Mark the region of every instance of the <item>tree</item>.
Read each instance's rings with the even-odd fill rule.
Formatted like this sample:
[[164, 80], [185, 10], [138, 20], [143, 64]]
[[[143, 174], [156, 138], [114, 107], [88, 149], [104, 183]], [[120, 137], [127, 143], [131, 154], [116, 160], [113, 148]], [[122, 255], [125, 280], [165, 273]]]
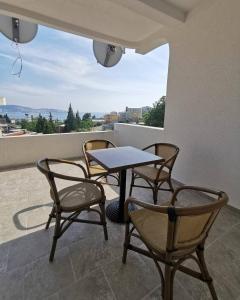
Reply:
[[93, 125], [93, 121], [90, 119], [86, 119], [88, 120], [82, 120], [81, 123], [81, 131], [88, 131], [92, 129]]
[[48, 120], [44, 117], [42, 120], [43, 124], [42, 132], [43, 134], [47, 134], [52, 133], [51, 130], [50, 125]]
[[48, 133], [55, 133], [55, 126], [52, 116], [51, 112], [49, 113], [48, 128]]
[[76, 127], [78, 130], [81, 126], [81, 119], [79, 113], [79, 111], [77, 111], [76, 116]]
[[85, 113], [82, 118], [82, 120], [90, 120], [91, 118], [91, 113]]
[[10, 124], [11, 123], [11, 119], [9, 118], [7, 114], [5, 114], [4, 117], [6, 121], [6, 123]]
[[43, 131], [44, 122], [43, 118], [44, 119], [40, 113], [37, 119], [36, 128], [36, 132], [38, 133], [42, 133]]
[[65, 132], [70, 132], [76, 129], [76, 118], [75, 118], [71, 104], [72, 103], [70, 103], [68, 111], [67, 117], [65, 121]]
[[144, 123], [149, 126], [160, 127], [164, 127], [165, 106], [165, 104], [166, 96], [162, 96], [160, 99], [153, 104], [153, 108], [147, 113], [143, 116], [144, 120]]
[[20, 124], [22, 129], [28, 129], [28, 123], [26, 119], [22, 119]]

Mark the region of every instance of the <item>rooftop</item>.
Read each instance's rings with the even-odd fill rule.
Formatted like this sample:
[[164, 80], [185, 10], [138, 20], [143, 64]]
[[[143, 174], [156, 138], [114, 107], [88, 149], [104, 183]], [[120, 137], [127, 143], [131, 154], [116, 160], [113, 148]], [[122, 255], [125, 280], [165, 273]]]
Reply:
[[[49, 196], [49, 187], [47, 181], [34, 166], [26, 168], [21, 168], [0, 172], [0, 227], [0, 291], [1, 299], [16, 299], [20, 300], [35, 299], [61, 300], [82, 299], [133, 299], [151, 300], [160, 298], [160, 278], [152, 261], [135, 253], [129, 253], [127, 264], [122, 266], [121, 260], [125, 226], [108, 222], [109, 240], [105, 242], [103, 236], [102, 228], [86, 224], [73, 224], [58, 242], [55, 260], [52, 264], [48, 262], [53, 226], [48, 232], [43, 229], [49, 214], [52, 202]], [[210, 271], [213, 276], [217, 292], [220, 300], [239, 299], [240, 289], [240, 271], [239, 267], [240, 257], [240, 212], [227, 205], [221, 212], [210, 233], [207, 244], [206, 257]], [[175, 299], [187, 300], [198, 299], [211, 299], [206, 285], [194, 279], [179, 272], [176, 276], [175, 287]], [[193, 204], [204, 203], [211, 200], [199, 193], [186, 192], [183, 199], [178, 200], [183, 204]], [[148, 190], [134, 188], [133, 196], [145, 201], [152, 202], [152, 193]], [[118, 197], [118, 187], [104, 185], [108, 202]], [[66, 174], [77, 175], [76, 170], [65, 166], [55, 165], [56, 170]], [[170, 195], [166, 192], [159, 192], [158, 204], [167, 200]], [[95, 215], [86, 213], [86, 218], [91, 218]], [[59, 182], [59, 187], [63, 186], [63, 182]]]

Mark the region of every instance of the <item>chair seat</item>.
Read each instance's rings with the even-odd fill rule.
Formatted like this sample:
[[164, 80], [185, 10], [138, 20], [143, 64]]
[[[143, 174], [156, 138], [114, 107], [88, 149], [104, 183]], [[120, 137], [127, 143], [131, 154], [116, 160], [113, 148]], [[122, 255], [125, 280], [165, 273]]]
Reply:
[[[102, 200], [102, 196], [100, 191], [95, 185], [90, 183], [84, 182], [85, 183], [81, 183], [73, 185], [63, 189], [58, 192], [60, 203], [60, 204], [62, 211], [68, 212], [77, 210], [83, 208], [88, 207], [92, 205], [97, 204]], [[53, 194], [51, 190], [51, 196], [53, 199]]]
[[89, 166], [89, 171], [92, 176], [97, 175], [95, 176], [103, 174], [107, 173], [106, 174], [109, 172], [100, 165], [96, 164], [97, 165], [93, 165]]
[[137, 230], [146, 243], [154, 249], [162, 253], [166, 252], [167, 239], [168, 221], [168, 215], [146, 209], [140, 209], [129, 212], [131, 220]]
[[[133, 169], [134, 173], [135, 173], [141, 176], [141, 177], [153, 182], [156, 181], [157, 176], [159, 169], [154, 167], [148, 166], [141, 166]], [[163, 170], [160, 172], [159, 179], [158, 177], [157, 181], [164, 181], [168, 179], [169, 177], [169, 173]]]

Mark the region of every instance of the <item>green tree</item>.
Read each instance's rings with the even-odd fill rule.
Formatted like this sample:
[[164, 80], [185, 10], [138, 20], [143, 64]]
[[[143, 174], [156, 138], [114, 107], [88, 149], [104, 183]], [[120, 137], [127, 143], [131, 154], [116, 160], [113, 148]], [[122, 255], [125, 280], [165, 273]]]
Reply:
[[76, 129], [79, 129], [81, 126], [81, 119], [79, 113], [79, 111], [77, 111], [76, 116], [75, 120], [76, 118]]
[[20, 124], [22, 129], [27, 129], [28, 131], [28, 124], [27, 120], [23, 119], [22, 119]]
[[76, 129], [76, 119], [74, 114], [73, 111], [71, 104], [72, 103], [70, 103], [68, 111], [67, 117], [65, 121], [65, 132], [70, 132]]
[[47, 134], [51, 133], [51, 130], [50, 125], [48, 120], [44, 117], [42, 120], [43, 124], [42, 132], [43, 134]]
[[157, 127], [164, 127], [165, 106], [166, 97], [167, 96], [162, 96], [160, 99], [153, 104], [153, 108], [147, 113], [143, 116], [144, 121], [145, 125]]
[[36, 126], [36, 132], [38, 133], [42, 133], [43, 131], [44, 122], [43, 118], [44, 119], [40, 113], [37, 119]]
[[10, 124], [11, 123], [11, 119], [9, 118], [7, 114], [5, 114], [4, 117], [6, 121], [6, 123]]
[[55, 133], [55, 124], [53, 120], [51, 112], [49, 114], [48, 127], [49, 127], [48, 131], [50, 131], [47, 133]]
[[82, 120], [90, 120], [91, 118], [91, 113], [85, 113], [82, 118]]
[[81, 130], [79, 131], [90, 131], [93, 127], [93, 121], [90, 119], [86, 119], [88, 120], [82, 120], [81, 123]]

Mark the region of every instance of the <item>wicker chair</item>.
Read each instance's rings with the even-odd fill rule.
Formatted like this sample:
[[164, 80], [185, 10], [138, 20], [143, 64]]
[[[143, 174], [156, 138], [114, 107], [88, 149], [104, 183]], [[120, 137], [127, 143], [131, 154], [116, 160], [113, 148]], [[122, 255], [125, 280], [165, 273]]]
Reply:
[[[101, 225], [103, 226], [105, 240], [109, 239], [108, 238], [105, 215], [105, 194], [102, 185], [98, 182], [90, 179], [68, 176], [51, 171], [51, 163], [57, 163], [68, 164], [76, 166], [83, 171], [85, 177], [87, 177], [84, 167], [79, 164], [70, 161], [55, 159], [43, 159], [37, 162], [37, 167], [46, 177], [50, 186], [50, 195], [53, 201], [53, 207], [46, 225], [46, 229], [48, 229], [52, 218], [56, 218], [53, 240], [49, 261], [53, 261], [54, 256], [57, 243], [58, 240], [73, 222], [86, 223]], [[82, 219], [78, 218], [79, 214], [85, 210], [97, 212], [100, 217], [100, 221]], [[55, 179], [62, 179], [68, 181], [73, 181], [77, 183], [69, 186], [58, 191], [56, 184]], [[100, 211], [91, 207], [94, 205], [99, 205]], [[62, 213], [67, 213], [67, 216], [63, 216]]]
[[[159, 190], [168, 191], [174, 192], [174, 190], [171, 179], [172, 168], [173, 168], [175, 161], [179, 152], [179, 148], [175, 145], [167, 143], [156, 143], [145, 148], [142, 150], [147, 150], [151, 148], [154, 148], [155, 155], [157, 155], [164, 158], [164, 162], [153, 166], [142, 166], [132, 169], [132, 175], [129, 196], [131, 196], [133, 187], [138, 187], [143, 188], [152, 189], [153, 193], [153, 199], [155, 205], [157, 203], [158, 193]], [[148, 185], [136, 185], [135, 180], [140, 178], [145, 180]], [[169, 186], [169, 189], [161, 188], [162, 184], [166, 182]]]
[[89, 157], [86, 152], [86, 151], [90, 150], [94, 150], [111, 148], [115, 148], [116, 146], [111, 142], [107, 140], [88, 140], [90, 141], [86, 141], [83, 145], [83, 152], [87, 168], [87, 174], [88, 178], [97, 177], [96, 180], [97, 180], [103, 177], [105, 178], [107, 183], [107, 177], [109, 176], [115, 178], [117, 181], [117, 185], [119, 185], [119, 178], [118, 174], [109, 174], [109, 172], [96, 162]]
[[[217, 296], [214, 288], [212, 279], [208, 272], [204, 257], [204, 245], [210, 229], [216, 218], [220, 210], [228, 202], [228, 196], [223, 192], [219, 192], [197, 187], [185, 186], [177, 189], [173, 195], [170, 203], [166, 206], [159, 206], [142, 202], [130, 197], [125, 204], [126, 230], [122, 262], [126, 264], [127, 249], [137, 252], [153, 259], [160, 275], [162, 287], [162, 296], [164, 300], [173, 300], [173, 284], [175, 272], [179, 270], [200, 280], [208, 284], [212, 299], [216, 300]], [[176, 198], [179, 193], [186, 190], [192, 190], [207, 193], [215, 197], [214, 201], [202, 206], [186, 207], [175, 207]], [[187, 267], [182, 265], [188, 259], [194, 260], [199, 267], [200, 272], [195, 271]], [[145, 245], [147, 250], [138, 247], [130, 243], [131, 236], [140, 238]], [[134, 204], [142, 208], [134, 211], [128, 211], [129, 204]], [[164, 275], [159, 263], [159, 261], [165, 265]], [[132, 229], [129, 228], [132, 223]]]

